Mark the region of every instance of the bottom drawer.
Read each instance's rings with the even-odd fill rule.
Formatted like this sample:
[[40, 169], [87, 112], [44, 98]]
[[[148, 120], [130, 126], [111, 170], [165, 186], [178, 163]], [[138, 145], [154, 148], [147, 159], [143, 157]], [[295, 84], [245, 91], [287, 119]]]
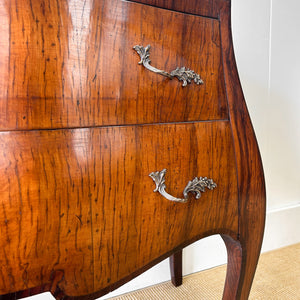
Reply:
[[[0, 132], [0, 264], [1, 268], [0, 285], [0, 295], [49, 283], [54, 270], [61, 270], [64, 275], [58, 287], [66, 294], [74, 296], [88, 294], [102, 289], [112, 284], [169, 254], [174, 248], [186, 245], [204, 236], [217, 232], [238, 232], [238, 204], [236, 171], [230, 124], [226, 121], [113, 127], [85, 129], [17, 132]], [[215, 189], [204, 192], [199, 200], [190, 192], [187, 203], [178, 203], [168, 200], [154, 190], [155, 184], [148, 174], [167, 169], [165, 180], [166, 191], [175, 197], [182, 198], [182, 193], [189, 180], [199, 176], [212, 178], [217, 185]]]

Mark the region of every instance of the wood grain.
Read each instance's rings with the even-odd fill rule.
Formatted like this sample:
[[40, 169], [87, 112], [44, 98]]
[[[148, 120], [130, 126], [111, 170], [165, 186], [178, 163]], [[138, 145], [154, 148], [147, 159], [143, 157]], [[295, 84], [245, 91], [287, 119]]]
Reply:
[[169, 260], [171, 276], [171, 281], [174, 286], [177, 287], [181, 285], [182, 285], [182, 260], [183, 252], [184, 251], [180, 250], [171, 255]]
[[[229, 264], [223, 298], [227, 300], [248, 298], [260, 251], [265, 221], [265, 187], [261, 159], [239, 80], [233, 51], [230, 18], [230, 1], [224, 0], [175, 1], [167, 0], [112, 1], [73, 0], [26, 0], [12, 1], [0, 0], [0, 258], [0, 294], [3, 299], [13, 299], [49, 290], [58, 299], [92, 299], [112, 290], [198, 239], [216, 233], [221, 233], [227, 246]], [[187, 182], [197, 176], [212, 177], [218, 186], [215, 190], [203, 193], [200, 201], [192, 197], [187, 204], [172, 203], [153, 191], [155, 186], [148, 173], [168, 168], [166, 179], [167, 192], [179, 198]], [[204, 86], [190, 85], [184, 89], [176, 80], [170, 80], [153, 73], [138, 65], [139, 57], [132, 47], [137, 44], [144, 45], [151, 44], [151, 60], [153, 66], [169, 71], [179, 66], [186, 66], [201, 74]], [[172, 271], [179, 270], [178, 265], [174, 259]]]
[[[70, 134], [66, 132], [61, 132], [56, 137], [56, 132], [22, 132], [18, 133], [1, 133], [1, 164], [1, 193], [0, 242], [1, 254], [0, 263], [1, 269], [0, 294], [12, 291], [17, 291], [39, 286], [50, 281], [53, 271], [62, 270], [69, 289], [81, 293], [92, 292], [93, 274], [93, 250], [91, 226], [91, 208], [88, 200], [90, 186], [87, 170], [75, 154]], [[74, 136], [75, 149], [81, 150], [82, 145]], [[68, 266], [68, 272], [64, 272], [65, 266]]]
[[[46, 131], [0, 133], [1, 197], [0, 225], [0, 264], [1, 268], [0, 285], [1, 294], [27, 289], [50, 282], [51, 274], [59, 269], [64, 275], [58, 286], [62, 293], [69, 296], [80, 296], [100, 291], [140, 270], [145, 266], [159, 260], [174, 249], [188, 244], [205, 235], [215, 232], [229, 233], [238, 231], [238, 213], [235, 163], [229, 122], [208, 122], [172, 125], [157, 125]], [[197, 176], [206, 176], [214, 179], [218, 186], [215, 190], [205, 192], [198, 201], [192, 196], [187, 204], [170, 202], [154, 191], [155, 185], [148, 173], [168, 168], [166, 180], [167, 190], [172, 195], [180, 197], [187, 182]]]
[[[0, 70], [3, 75], [0, 85], [0, 130], [84, 127], [123, 124], [132, 124], [222, 119], [228, 119], [228, 113], [221, 59], [219, 24], [217, 20], [182, 14], [144, 5], [117, 0], [87, 1], [58, 1], [54, 0], [42, 1], [38, 0], [7, 1], [1, 0], [0, 13], [1, 17], [0, 36], [5, 37], [0, 40]], [[179, 81], [166, 78], [148, 71], [138, 64], [140, 58], [133, 48], [136, 44], [145, 46], [151, 44], [150, 58], [154, 66], [170, 71], [181, 65], [192, 69], [203, 77], [204, 85], [199, 86], [192, 84], [184, 89]]]
[[225, 283], [223, 295], [222, 299], [224, 300], [239, 299], [238, 292], [239, 294], [239, 285], [241, 273], [243, 249], [242, 248], [240, 242], [230, 237], [225, 235], [221, 235], [226, 247], [228, 255], [227, 266], [227, 270]]
[[219, 14], [220, 3], [225, 0], [193, 0], [183, 1], [163, 0], [133, 0], [133, 2], [142, 3], [176, 11], [195, 14], [214, 18], [218, 18]]
[[266, 203], [266, 194], [263, 168], [259, 151], [255, 135], [245, 101], [239, 79], [235, 60], [232, 40], [230, 16], [230, 1], [225, 1], [221, 7], [220, 14], [223, 60], [226, 86], [235, 151], [237, 163], [239, 190], [239, 208], [240, 212], [239, 223], [239, 240], [242, 250], [242, 257], [241, 274], [239, 274], [239, 279], [236, 299], [248, 299], [258, 260], [262, 243], [265, 223]]

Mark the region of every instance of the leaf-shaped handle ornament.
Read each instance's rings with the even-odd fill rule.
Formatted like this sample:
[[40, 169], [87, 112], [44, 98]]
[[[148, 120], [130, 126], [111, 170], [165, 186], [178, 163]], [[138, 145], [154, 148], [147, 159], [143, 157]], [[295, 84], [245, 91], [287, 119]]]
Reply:
[[167, 193], [165, 189], [166, 189], [165, 180], [166, 168], [161, 171], [153, 172], [148, 175], [152, 178], [156, 185], [154, 192], [158, 192], [167, 199], [171, 201], [179, 202], [184, 203], [188, 201], [188, 193], [191, 192], [195, 194], [196, 199], [199, 199], [201, 196], [201, 192], [205, 192], [206, 188], [210, 190], [212, 190], [217, 186], [212, 179], [208, 179], [207, 177], [198, 177], [200, 178], [195, 177], [192, 181], [189, 181], [184, 190], [183, 193], [184, 198], [177, 198]]
[[151, 62], [150, 57], [150, 44], [145, 47], [137, 45], [132, 48], [139, 54], [139, 55], [141, 59], [139, 63], [137, 64], [143, 64], [144, 67], [149, 70], [157, 74], [159, 74], [169, 78], [169, 79], [173, 79], [175, 76], [179, 81], [183, 81], [182, 87], [183, 86], [184, 88], [187, 84], [192, 82], [192, 79], [197, 85], [202, 84], [203, 84], [203, 80], [201, 79], [200, 75], [189, 69], [185, 67], [178, 67], [174, 70], [169, 73], [165, 71], [156, 68], [150, 65]]

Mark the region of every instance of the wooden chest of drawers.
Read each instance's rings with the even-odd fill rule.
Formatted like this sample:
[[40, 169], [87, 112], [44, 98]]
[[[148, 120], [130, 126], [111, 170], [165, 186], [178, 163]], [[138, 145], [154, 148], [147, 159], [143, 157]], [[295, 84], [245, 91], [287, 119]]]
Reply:
[[178, 286], [181, 281], [181, 249], [199, 239], [212, 234], [221, 234], [228, 249], [228, 269], [223, 299], [247, 299], [256, 267], [262, 241], [265, 213], [265, 193], [263, 172], [258, 149], [238, 78], [233, 52], [230, 25], [230, 1], [224, 0], [173, 1], [153, 0], [134, 1], [108, 0], [45, 1], [23, 0], [16, 2], [0, 0], [0, 73], [0, 294], [5, 299], [18, 298], [50, 290], [57, 299], [78, 297], [89, 299], [98, 297], [123, 284], [165, 258], [171, 256], [172, 282]]

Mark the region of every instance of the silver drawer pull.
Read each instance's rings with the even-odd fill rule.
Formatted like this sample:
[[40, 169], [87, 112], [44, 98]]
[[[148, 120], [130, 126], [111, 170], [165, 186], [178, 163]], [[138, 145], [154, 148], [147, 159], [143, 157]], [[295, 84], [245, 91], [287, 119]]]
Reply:
[[169, 73], [165, 71], [156, 68], [150, 65], [151, 59], [150, 61], [149, 55], [150, 57], [149, 49], [150, 51], [150, 44], [145, 47], [137, 45], [132, 48], [136, 50], [139, 55], [141, 59], [141, 61], [137, 64], [143, 64], [144, 67], [149, 70], [153, 72], [167, 77], [171, 79], [175, 77], [180, 81], [184, 81], [183, 82], [182, 86], [184, 87], [185, 86], [193, 80], [197, 84], [203, 84], [203, 80], [201, 79], [200, 75], [189, 69], [185, 67], [177, 68]]
[[205, 192], [205, 188], [212, 190], [217, 186], [216, 183], [214, 183], [212, 179], [208, 179], [207, 177], [198, 177], [200, 178], [195, 177], [192, 181], [189, 181], [183, 192], [184, 198], [178, 198], [174, 197], [166, 192], [165, 189], [166, 189], [165, 180], [166, 168], [161, 171], [153, 172], [148, 175], [152, 178], [156, 185], [154, 192], [158, 192], [167, 199], [171, 201], [179, 202], [184, 203], [188, 201], [188, 193], [191, 192], [196, 194], [196, 199], [199, 199], [201, 196], [201, 192]]

